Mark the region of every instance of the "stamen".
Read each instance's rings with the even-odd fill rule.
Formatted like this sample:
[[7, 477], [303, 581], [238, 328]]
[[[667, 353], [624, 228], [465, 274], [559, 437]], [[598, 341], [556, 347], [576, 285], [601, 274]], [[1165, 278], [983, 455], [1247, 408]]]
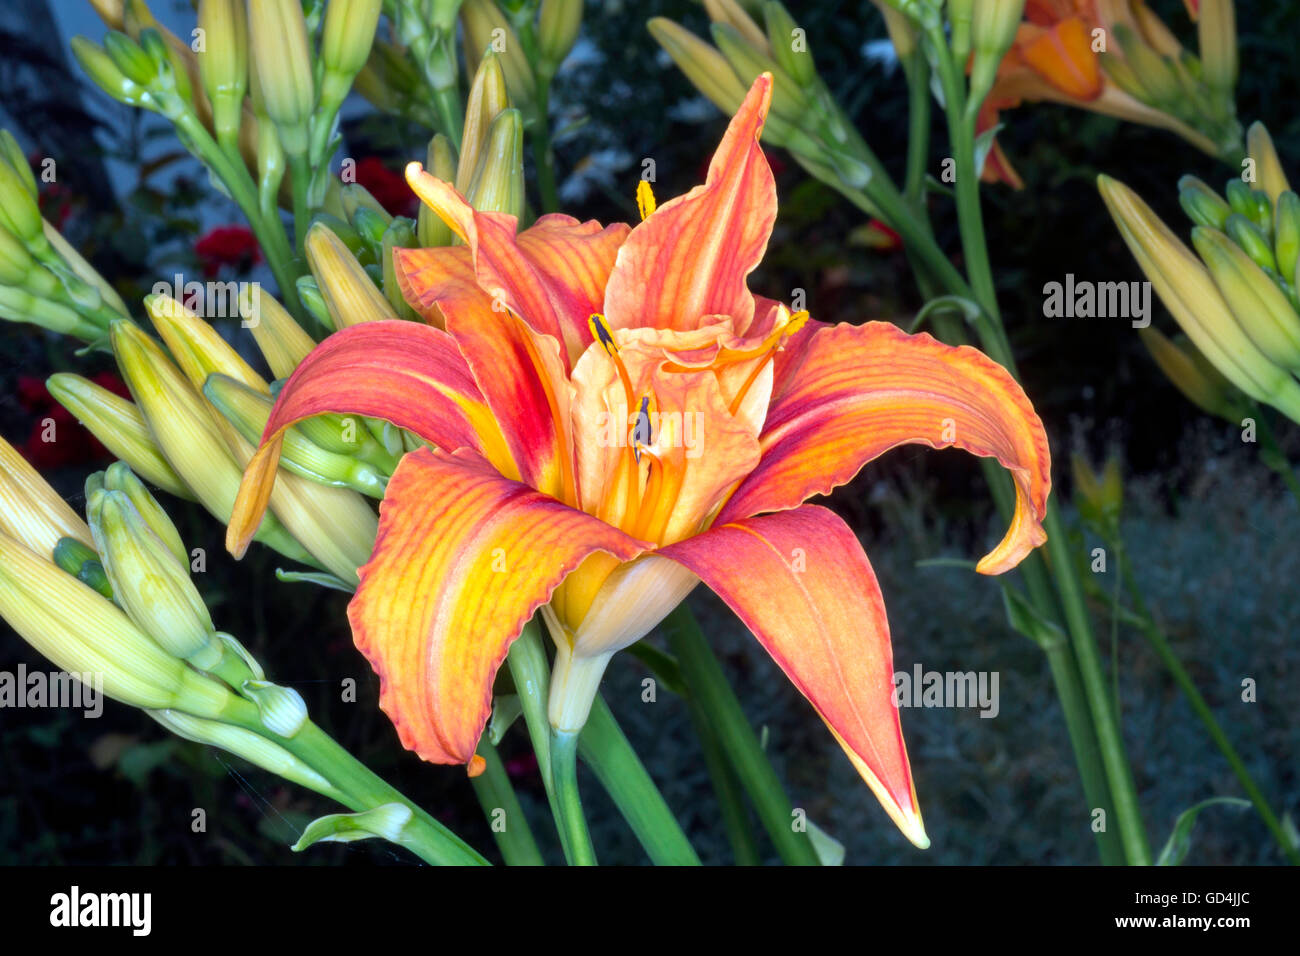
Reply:
[[644, 221], [655, 212], [657, 205], [652, 189], [648, 181], [643, 179], [638, 182], [636, 194], [636, 199], [641, 220]]
[[633, 446], [635, 459], [639, 464], [641, 448], [652, 443], [650, 416], [648, 411], [649, 405], [649, 396], [643, 396], [641, 402], [633, 432]]
[[748, 391], [766, 365], [766, 358], [783, 346], [785, 339], [797, 332], [809, 320], [809, 314], [805, 309], [791, 315], [788, 321], [765, 339], [758, 349], [748, 351], [749, 357], [763, 355], [765, 360], [757, 362], [729, 404], [730, 415], [736, 415]]

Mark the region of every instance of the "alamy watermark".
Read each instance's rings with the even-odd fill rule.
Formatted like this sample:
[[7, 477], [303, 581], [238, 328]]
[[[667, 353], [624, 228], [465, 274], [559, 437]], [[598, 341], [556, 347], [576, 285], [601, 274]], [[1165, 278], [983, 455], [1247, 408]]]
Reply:
[[661, 412], [641, 410], [628, 414], [622, 406], [615, 411], [602, 411], [596, 415], [597, 442], [600, 447], [647, 447], [654, 445], [660, 448], [668, 447], [685, 449], [685, 458], [694, 460], [703, 453], [704, 415], [690, 411]]
[[895, 707], [954, 708], [980, 708], [980, 718], [995, 718], [1000, 710], [998, 672], [954, 672], [925, 671], [919, 662], [911, 672], [899, 671], [893, 674]]
[[1131, 318], [1133, 328], [1145, 328], [1150, 325], [1151, 305], [1151, 285], [1150, 281], [1110, 282], [1076, 281], [1074, 273], [1067, 273], [1064, 283], [1053, 281], [1043, 285], [1044, 300], [1043, 315], [1050, 318]]
[[0, 708], [66, 708], [82, 710], [85, 717], [92, 719], [98, 718], [103, 713], [103, 674], [96, 672], [87, 672], [75, 675], [62, 671], [46, 672], [29, 670], [20, 662], [16, 672], [0, 671]]
[[260, 282], [214, 281], [201, 282], [194, 280], [186, 281], [182, 273], [176, 273], [171, 283], [160, 280], [153, 285], [151, 291], [154, 296], [167, 296], [201, 317], [208, 318], [240, 318], [242, 327], [255, 328], [260, 322]]

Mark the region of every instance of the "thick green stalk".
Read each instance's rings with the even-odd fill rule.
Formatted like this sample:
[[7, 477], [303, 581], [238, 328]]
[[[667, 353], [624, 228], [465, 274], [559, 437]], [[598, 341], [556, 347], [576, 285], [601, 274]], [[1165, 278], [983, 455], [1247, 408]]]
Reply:
[[579, 752], [585, 764], [591, 769], [613, 800], [654, 863], [658, 865], [699, 865], [699, 859], [672, 812], [615, 720], [606, 703], [598, 694], [578, 741]]
[[[1150, 865], [1152, 858], [1137, 799], [1136, 789], [1117, 720], [1109, 699], [1103, 668], [1057, 506], [1049, 500], [1044, 525], [1052, 568], [1106, 770], [1126, 858], [1130, 864]], [[965, 85], [952, 60], [941, 27], [935, 25], [929, 33], [946, 102], [949, 132], [955, 160], [957, 203], [963, 250], [976, 300], [991, 322], [979, 327], [983, 348], [1016, 376], [1014, 360], [999, 313], [980, 209], [979, 180], [974, 161], [974, 125], [964, 112]]]
[[785, 862], [800, 865], [819, 865], [819, 860], [808, 833], [793, 830], [793, 807], [696, 621], [683, 603], [665, 620], [665, 628], [692, 698], [696, 700], [717, 733], [768, 834]]
[[566, 857], [570, 865], [595, 866], [597, 862], [585, 818], [577, 783], [577, 752], [578, 734], [552, 728], [550, 734], [550, 747], [552, 783], [560, 813], [558, 823], [565, 835]]
[[518, 639], [513, 643], [507, 656], [507, 664], [511, 672], [552, 814], [557, 824], [557, 831], [567, 859], [569, 852], [566, 844], [567, 834], [559, 825], [560, 811], [553, 785], [550, 751], [550, 727], [547, 711], [549, 691], [550, 668], [537, 618], [525, 625]]
[[492, 830], [494, 839], [507, 866], [543, 866], [544, 861], [531, 832], [525, 816], [498, 752], [485, 735], [476, 748], [476, 753], [485, 760], [485, 771], [470, 781]]
[[761, 865], [762, 859], [751, 825], [750, 817], [743, 790], [722, 744], [702, 707], [693, 696], [687, 695], [686, 701], [693, 726], [697, 735], [718, 804], [724, 828], [737, 865]]
[[354, 811], [362, 811], [393, 803], [400, 803], [412, 811], [412, 818], [402, 830], [402, 842], [425, 861], [437, 865], [487, 865], [487, 861], [476, 851], [425, 811], [376, 775], [310, 720], [293, 737], [285, 738], [271, 732], [262, 724], [255, 705], [233, 696], [220, 719], [262, 736], [282, 747], [322, 776], [346, 798], [347, 805]]
[[539, 77], [537, 89], [537, 117], [530, 133], [530, 138], [534, 156], [541, 209], [543, 214], [558, 212], [559, 203], [549, 122], [549, 80]]
[[1265, 825], [1276, 840], [1284, 855], [1294, 865], [1300, 865], [1300, 854], [1287, 835], [1280, 821], [1188, 673], [1177, 657], [1162, 630], [1156, 626], [1124, 552], [1122, 541], [1112, 543], [1122, 567], [1124, 584], [1129, 593], [1136, 612], [1130, 619], [1142, 632], [1171, 675], [1202, 723], [1208, 735], [1224, 756]]

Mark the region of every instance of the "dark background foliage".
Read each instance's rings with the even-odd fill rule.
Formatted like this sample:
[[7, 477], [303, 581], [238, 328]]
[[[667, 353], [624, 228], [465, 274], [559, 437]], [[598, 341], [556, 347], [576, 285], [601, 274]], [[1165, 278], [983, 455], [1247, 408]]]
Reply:
[[[1001, 302], [1029, 392], [1054, 441], [1057, 489], [1068, 496], [1067, 451], [1121, 449], [1127, 476], [1126, 526], [1139, 577], [1180, 652], [1276, 806], [1297, 809], [1296, 646], [1297, 508], [1230, 425], [1202, 417], [1162, 377], [1124, 320], [1043, 318], [1042, 285], [1066, 276], [1109, 281], [1141, 278], [1095, 193], [1100, 171], [1124, 179], [1181, 230], [1174, 181], [1188, 171], [1218, 185], [1235, 173], [1167, 134], [1056, 106], [1028, 106], [1005, 115], [1001, 143], [1027, 182], [1025, 190], [986, 189], [985, 214]], [[1089, 819], [1042, 654], [1006, 626], [996, 584], [955, 569], [916, 566], [933, 556], [975, 557], [1001, 534], [978, 469], [967, 456], [902, 449], [871, 465], [831, 501], [859, 532], [876, 567], [890, 612], [898, 668], [998, 671], [1003, 705], [997, 719], [982, 721], [974, 710], [906, 710], [902, 718], [934, 848], [919, 854], [896, 833], [811, 710], [722, 605], [707, 594], [692, 598], [753, 721], [763, 729], [797, 806], [847, 846], [849, 863], [1093, 863]], [[0, 863], [411, 863], [404, 853], [373, 843], [318, 847], [299, 857], [284, 849], [328, 803], [215, 751], [169, 737], [139, 712], [111, 703], [94, 723], [62, 711], [0, 710]], [[68, 237], [134, 302], [157, 278], [197, 267], [192, 242], [209, 225], [239, 218], [154, 122], [81, 87], [41, 2], [0, 11], [0, 101], [25, 148], [59, 162], [59, 184], [46, 188], [47, 218], [60, 213]], [[703, 12], [685, 0], [588, 2], [584, 51], [557, 80], [558, 162], [575, 216], [634, 220], [633, 190], [644, 158], [655, 160], [660, 200], [698, 183], [724, 123], [656, 49], [642, 22], [661, 13], [702, 31]], [[275, 679], [300, 689], [317, 720], [382, 775], [490, 855], [490, 836], [461, 770], [429, 767], [402, 750], [377, 704], [377, 682], [349, 640], [342, 595], [274, 581], [272, 556], [256, 550], [240, 565], [225, 558], [219, 529], [204, 513], [168, 500], [188, 543], [211, 556], [201, 587], [219, 626], [242, 637]], [[875, 251], [850, 241], [863, 217], [773, 149], [781, 209], [767, 259], [750, 284], [779, 299], [806, 288], [811, 312], [825, 321], [907, 320], [921, 304], [901, 254]], [[1237, 783], [1139, 637], [1121, 632], [1116, 644], [1123, 723], [1153, 843], [1159, 847], [1180, 810], [1209, 795], [1240, 795]], [[787, 4], [807, 33], [821, 73], [887, 166], [901, 175], [906, 133], [905, 80], [864, 56], [864, 45], [885, 35], [879, 15], [864, 1]], [[620, 654], [608, 677], [605, 695], [707, 862], [730, 859], [684, 705], [663, 690], [653, 705], [641, 701], [642, 665]], [[1300, 34], [1300, 3], [1238, 2], [1241, 51], [1240, 118], [1266, 121], [1284, 159], [1300, 157], [1294, 42]], [[39, 396], [39, 381], [54, 370], [110, 371], [112, 362], [21, 326], [0, 324], [0, 432], [21, 446], [52, 410]], [[1200, 822], [1190, 863], [1275, 863], [1279, 856], [1252, 814], [1212, 810]], [[393, 169], [424, 152], [423, 132], [356, 117], [345, 126], [351, 155], [383, 155]], [[512, 732], [502, 750], [540, 839], [555, 843], [524, 735]], [[639, 863], [644, 856], [603, 795], [586, 793], [602, 861]], [[49, 473], [74, 504], [86, 474], [106, 463], [87, 454]], [[0, 635], [0, 670], [45, 667], [34, 651], [8, 632]], [[950, 201], [937, 195], [930, 202], [945, 249], [958, 248]], [[1192, 43], [1180, 2], [1152, 4]], [[1260, 683], [1259, 704], [1238, 702], [1243, 677]], [[936, 121], [929, 167], [937, 173], [945, 139]], [[352, 677], [360, 689], [355, 704], [341, 701], [341, 683]], [[191, 831], [193, 809], [206, 810], [207, 832]], [[1110, 638], [1105, 605], [1095, 615], [1103, 642]], [[1296, 428], [1282, 430], [1295, 457]], [[1156, 323], [1173, 325], [1157, 304]]]

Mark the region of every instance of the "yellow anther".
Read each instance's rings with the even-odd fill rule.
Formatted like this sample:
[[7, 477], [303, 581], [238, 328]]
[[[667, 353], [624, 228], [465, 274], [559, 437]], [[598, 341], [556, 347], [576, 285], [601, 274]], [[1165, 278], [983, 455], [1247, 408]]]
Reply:
[[646, 220], [657, 208], [656, 200], [649, 182], [643, 179], [638, 182], [636, 194], [636, 199], [641, 220]]

